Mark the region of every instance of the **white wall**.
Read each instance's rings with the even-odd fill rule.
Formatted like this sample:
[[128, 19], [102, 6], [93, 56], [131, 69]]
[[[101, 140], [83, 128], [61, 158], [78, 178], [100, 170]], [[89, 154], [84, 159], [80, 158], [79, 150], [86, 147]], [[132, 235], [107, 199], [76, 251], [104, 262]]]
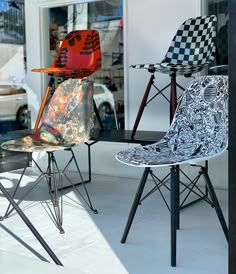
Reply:
[[[187, 19], [201, 14], [201, 0], [187, 0], [171, 1], [173, 0], [157, 1], [153, 0], [141, 1], [129, 0], [127, 3], [126, 25], [126, 34], [127, 58], [126, 69], [132, 64], [158, 63], [162, 61], [167, 51], [172, 39], [180, 25]], [[137, 112], [140, 103], [150, 75], [150, 73], [142, 69], [127, 69], [128, 80], [127, 89], [128, 90], [126, 104], [127, 118], [126, 122], [127, 128], [132, 128]], [[140, 123], [139, 129], [150, 130], [167, 130], [169, 123], [168, 103], [161, 95], [149, 104], [144, 113]], [[169, 83], [169, 75], [155, 74], [157, 86], [161, 89]], [[165, 93], [169, 97], [169, 88]], [[182, 82], [182, 78], [178, 78], [178, 82]], [[153, 90], [152, 94], [155, 94]]]
[[[180, 0], [176, 1], [170, 0], [161, 1], [155, 0], [124, 0], [124, 23], [125, 35], [124, 39], [125, 65], [124, 71], [125, 75], [125, 109], [126, 125], [127, 129], [132, 128], [137, 111], [139, 105], [145, 88], [150, 75], [147, 71], [142, 70], [128, 69], [129, 65], [140, 63], [151, 63], [160, 62], [164, 56], [173, 37], [180, 24], [189, 17], [197, 16], [201, 14], [201, 0]], [[57, 3], [65, 5], [71, 1], [54, 0], [54, 1], [39, 0], [34, 2], [32, 1], [26, 1], [26, 26], [28, 72], [27, 76], [28, 80], [28, 85], [37, 93], [40, 99], [43, 88], [41, 75], [29, 71], [33, 68], [42, 66], [48, 61], [41, 57], [44, 51], [39, 48], [43, 46], [42, 30], [43, 18], [40, 18], [39, 7], [53, 6]], [[98, 143], [92, 146], [92, 173], [105, 174], [117, 176], [140, 178], [142, 170], [138, 168], [127, 167], [116, 161], [115, 156], [118, 151], [134, 145], [113, 143]], [[152, 130], [167, 130], [169, 123], [168, 103], [160, 98], [153, 101], [145, 111], [139, 127], [139, 129]], [[211, 174], [216, 186], [226, 188], [228, 180], [227, 175], [227, 156], [226, 154], [209, 163]], [[85, 145], [81, 145], [75, 149], [77, 155], [83, 172], [87, 170], [87, 151]], [[158, 81], [158, 86], [162, 87], [168, 83], [168, 76], [159, 74], [155, 76]], [[62, 167], [65, 160], [65, 152], [58, 152], [58, 158]], [[190, 174], [197, 173], [195, 169], [186, 166], [184, 169]], [[36, 156], [41, 164], [45, 159], [40, 154]], [[162, 175], [166, 174], [167, 170], [159, 169]], [[186, 81], [180, 78], [180, 82], [186, 85]]]

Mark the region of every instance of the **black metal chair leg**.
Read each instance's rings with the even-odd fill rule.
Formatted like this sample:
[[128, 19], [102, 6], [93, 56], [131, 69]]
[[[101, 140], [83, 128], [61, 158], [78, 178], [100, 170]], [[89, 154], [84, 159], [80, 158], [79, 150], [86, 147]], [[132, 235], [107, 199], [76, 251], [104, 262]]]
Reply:
[[176, 185], [177, 183], [176, 190], [176, 200], [177, 198], [176, 203], [177, 205], [176, 210], [176, 228], [179, 229], [180, 229], [180, 167], [178, 166], [176, 166]]
[[145, 168], [144, 172], [135, 196], [131, 209], [129, 215], [126, 225], [121, 241], [121, 243], [125, 243], [126, 240], [131, 226], [136, 212], [138, 206], [144, 189], [146, 183], [150, 170], [149, 166], [148, 168]]
[[136, 118], [132, 131], [131, 135], [131, 139], [133, 139], [135, 134], [141, 118], [145, 107], [147, 102], [148, 97], [153, 83], [155, 78], [153, 71], [151, 75], [151, 76], [145, 91], [144, 95], [142, 99], [141, 105], [140, 105], [138, 113], [136, 117]]
[[[13, 200], [18, 189], [24, 175], [27, 168], [26, 166], [23, 170], [23, 172], [22, 172], [19, 180], [18, 181], [12, 196]], [[9, 203], [9, 204], [4, 215], [1, 217], [0, 218], [2, 220], [10, 215], [13, 210], [12, 208], [11, 210], [11, 203]]]
[[[71, 152], [71, 157], [64, 169], [63, 169], [61, 173], [64, 178], [70, 183], [70, 185], [65, 187], [61, 187], [64, 189], [68, 187], [73, 187], [74, 191], [79, 194], [79, 195], [91, 210], [96, 214], [98, 213], [97, 209], [94, 208], [85, 184], [89, 181], [84, 181], [82, 174], [80, 170], [79, 165], [77, 161], [74, 153], [72, 149], [73, 148], [67, 148], [66, 150]], [[77, 169], [77, 171], [79, 175], [80, 181], [79, 183], [75, 183], [71, 181], [71, 180], [67, 175], [66, 173], [70, 165], [73, 161]], [[78, 185], [82, 185], [82, 186], [84, 190], [85, 196], [81, 194], [83, 193], [76, 187]], [[91, 175], [92, 174], [88, 175], [91, 176]], [[90, 154], [90, 151], [89, 152]], [[90, 159], [89, 160], [90, 162]]]
[[171, 266], [174, 267], [176, 266], [176, 251], [177, 233], [177, 224], [178, 204], [178, 196], [177, 198], [178, 192], [178, 177], [177, 168], [176, 166], [172, 166], [171, 169], [171, 187], [170, 196], [171, 222]]
[[[63, 199], [62, 180], [62, 176], [61, 174], [54, 155], [54, 152], [47, 152], [49, 156], [49, 160], [48, 158], [49, 164], [48, 173], [46, 177], [46, 180], [48, 180], [50, 186], [49, 187], [49, 193], [51, 200], [53, 206], [54, 214], [52, 214], [52, 218], [54, 219], [55, 223], [61, 234], [64, 234], [65, 232], [62, 226], [63, 220]], [[53, 190], [52, 192], [52, 188], [53, 186]]]
[[103, 129], [103, 124], [98, 110], [96, 104], [94, 100], [93, 99], [94, 112], [97, 118], [100, 128]]
[[1, 183], [0, 184], [0, 189], [3, 194], [7, 199], [12, 206], [16, 211], [24, 222], [28, 227], [45, 250], [56, 264], [59, 265], [64, 266], [56, 256], [52, 250], [45, 241], [30, 221], [17, 204], [11, 197], [8, 193], [7, 191]]
[[222, 228], [225, 235], [227, 242], [228, 240], [228, 228], [223, 214], [218, 200], [213, 187], [209, 176], [205, 167], [201, 167], [205, 181], [206, 184], [213, 204], [215, 208], [215, 210]]
[[86, 200], [81, 194], [78, 190], [74, 185], [72, 182], [72, 186], [73, 186], [75, 191], [80, 194], [83, 199], [92, 211], [96, 214], [98, 213], [97, 209], [93, 209], [95, 208], [93, 206], [88, 192], [82, 175], [80, 170], [79, 165], [77, 161], [74, 153], [72, 149], [70, 147], [70, 149], [72, 155], [72, 159], [73, 159], [77, 169], [78, 173], [80, 177], [81, 182], [85, 192], [87, 198], [87, 202]]
[[177, 90], [176, 77], [176, 73], [174, 72], [170, 75], [171, 79], [171, 83], [170, 100], [170, 123], [172, 122], [177, 105]]

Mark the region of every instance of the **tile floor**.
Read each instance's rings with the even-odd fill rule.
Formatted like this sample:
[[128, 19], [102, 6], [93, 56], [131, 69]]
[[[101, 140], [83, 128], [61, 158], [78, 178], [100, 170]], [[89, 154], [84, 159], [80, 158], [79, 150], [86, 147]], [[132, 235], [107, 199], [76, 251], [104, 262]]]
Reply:
[[[18, 216], [14, 214], [0, 223], [0, 254], [1, 274], [54, 273], [78, 274], [82, 273], [97, 274], [152, 274], [156, 273], [165, 274], [228, 274], [228, 247], [214, 210], [206, 202], [201, 202], [181, 211], [181, 228], [178, 232], [177, 245], [177, 268], [170, 267], [170, 215], [160, 195], [156, 192], [143, 202], [139, 208], [129, 235], [125, 244], [121, 244], [120, 241], [134, 194], [137, 188], [138, 182], [132, 179], [93, 175], [92, 182], [87, 185], [94, 207], [98, 209], [99, 214], [94, 214], [80, 203], [74, 203], [78, 198], [71, 188], [65, 191], [63, 206], [65, 234], [60, 234], [47, 213], [44, 200], [49, 198], [46, 184], [41, 183], [30, 194], [21, 205], [25, 213], [47, 242], [64, 265], [64, 268], [55, 265], [51, 259]], [[10, 190], [17, 180], [20, 171], [1, 173], [0, 181]], [[217, 190], [217, 194], [227, 221], [228, 192], [224, 190]], [[28, 173], [21, 188], [23, 191], [37, 177], [32, 168]], [[0, 195], [0, 201], [1, 215], [7, 205], [7, 200]], [[71, 178], [76, 181], [76, 174], [70, 173]], [[164, 193], [168, 199], [168, 192]], [[150, 180], [149, 187], [153, 184]]]

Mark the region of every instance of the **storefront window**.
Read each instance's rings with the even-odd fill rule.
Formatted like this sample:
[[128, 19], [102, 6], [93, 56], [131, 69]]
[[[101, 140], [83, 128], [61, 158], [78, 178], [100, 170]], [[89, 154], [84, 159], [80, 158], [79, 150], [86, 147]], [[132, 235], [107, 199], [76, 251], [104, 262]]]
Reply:
[[228, 10], [228, 0], [206, 0], [207, 14], [211, 15], [213, 14], [217, 16], [217, 26], [216, 47], [216, 58], [215, 62], [216, 68], [210, 69], [209, 72], [211, 73], [224, 74], [228, 74], [228, 21], [229, 17]]
[[[104, 124], [106, 128], [124, 127], [124, 85], [123, 62], [123, 5], [122, 0], [107, 1], [97, 1], [54, 8], [49, 9], [50, 27], [50, 46], [51, 62], [54, 60], [58, 46], [67, 33], [73, 30], [90, 29], [95, 29], [99, 31], [102, 55], [102, 69], [96, 72], [90, 77], [94, 81], [95, 91], [95, 100], [99, 95], [99, 100], [95, 101]], [[112, 105], [110, 101], [113, 96], [114, 103]], [[113, 109], [113, 105], [115, 105], [115, 109]]]
[[1, 51], [0, 66], [0, 125], [1, 133], [18, 129], [27, 128], [29, 123], [28, 106], [27, 94], [28, 90], [25, 84], [26, 60], [25, 51], [25, 27], [24, 0], [17, 0], [13, 1], [1, 0], [0, 3], [0, 47]]

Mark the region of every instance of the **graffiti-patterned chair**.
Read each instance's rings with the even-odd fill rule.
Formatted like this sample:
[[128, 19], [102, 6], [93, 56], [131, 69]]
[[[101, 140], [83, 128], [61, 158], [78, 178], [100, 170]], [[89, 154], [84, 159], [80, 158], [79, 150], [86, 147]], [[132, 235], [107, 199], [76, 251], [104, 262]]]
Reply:
[[[55, 215], [53, 215], [54, 221], [60, 232], [64, 233], [62, 226], [62, 215], [63, 179], [70, 183], [73, 187], [73, 189], [87, 206], [95, 213], [98, 211], [94, 209], [84, 182], [76, 159], [71, 147], [84, 143], [90, 139], [90, 131], [93, 124], [94, 115], [93, 112], [93, 83], [86, 79], [68, 79], [59, 84], [51, 98], [44, 117], [40, 126], [34, 133], [23, 138], [12, 140], [2, 143], [1, 148], [8, 150], [22, 152], [46, 152], [48, 157], [47, 171], [43, 171], [37, 162], [33, 158], [32, 160], [41, 174], [23, 196], [22, 199], [40, 182], [45, 179], [47, 183]], [[72, 155], [71, 159], [64, 169], [60, 171], [55, 157], [54, 152], [60, 150], [67, 150], [71, 151]], [[82, 187], [76, 187], [66, 173], [68, 166], [73, 161], [74, 161], [82, 183]], [[13, 193], [13, 199], [20, 185], [21, 181], [26, 170], [25, 167]], [[4, 217], [6, 217], [14, 210], [9, 206]]]
[[179, 206], [178, 202], [179, 192], [179, 187], [178, 166], [187, 163], [199, 167], [205, 181], [209, 194], [211, 204], [215, 209], [226, 238], [228, 240], [228, 229], [221, 209], [209, 176], [205, 166], [201, 166], [201, 161], [208, 160], [221, 154], [227, 149], [228, 141], [228, 80], [227, 76], [206, 76], [192, 81], [185, 90], [175, 113], [173, 120], [167, 133], [159, 142], [150, 145], [140, 146], [119, 152], [115, 158], [122, 163], [131, 166], [145, 168], [135, 197], [122, 238], [121, 242], [125, 243], [144, 189], [150, 169], [153, 167], [170, 167], [171, 172], [170, 189], [171, 200], [170, 204], [171, 220], [171, 265], [176, 266], [176, 236], [177, 224], [179, 216]]
[[[89, 30], [81, 30], [73, 31], [67, 34], [63, 40], [59, 48], [56, 56], [54, 61], [50, 67], [46, 68], [35, 68], [30, 71], [36, 72], [40, 72], [47, 73], [50, 77], [49, 82], [43, 97], [42, 101], [34, 127], [34, 131], [36, 131], [40, 123], [43, 112], [47, 103], [48, 98], [51, 92], [54, 88], [55, 82], [55, 77], [60, 78], [62, 81], [68, 79], [74, 79], [88, 77], [96, 71], [101, 69], [101, 52], [99, 34], [96, 30], [91, 29]], [[95, 110], [97, 113], [96, 104], [95, 106]]]

